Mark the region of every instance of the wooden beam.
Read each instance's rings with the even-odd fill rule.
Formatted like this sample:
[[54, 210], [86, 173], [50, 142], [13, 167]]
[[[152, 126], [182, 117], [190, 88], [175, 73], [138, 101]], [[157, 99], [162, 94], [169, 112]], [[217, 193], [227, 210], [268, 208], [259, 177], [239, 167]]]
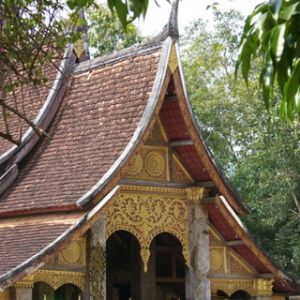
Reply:
[[215, 187], [214, 183], [211, 181], [204, 181], [202, 182], [198, 182], [197, 181], [196, 186], [203, 187], [211, 188]]
[[208, 204], [214, 202], [216, 199], [216, 197], [206, 197], [202, 198], [202, 200], [204, 204]]
[[166, 95], [165, 100], [169, 102], [173, 102], [178, 101], [178, 99], [176, 95]]
[[176, 147], [185, 146], [194, 145], [194, 144], [193, 140], [189, 139], [184, 139], [182, 140], [176, 140], [172, 141], [169, 143], [170, 147]]
[[152, 187], [171, 188], [186, 188], [191, 186], [191, 184], [182, 183], [170, 182], [163, 182], [147, 180], [133, 179], [121, 179], [120, 182], [121, 184], [128, 185], [148, 186]]
[[244, 245], [244, 242], [241, 240], [231, 240], [233, 241], [228, 241], [224, 244], [227, 244], [225, 245], [231, 247], [233, 246], [237, 246]]

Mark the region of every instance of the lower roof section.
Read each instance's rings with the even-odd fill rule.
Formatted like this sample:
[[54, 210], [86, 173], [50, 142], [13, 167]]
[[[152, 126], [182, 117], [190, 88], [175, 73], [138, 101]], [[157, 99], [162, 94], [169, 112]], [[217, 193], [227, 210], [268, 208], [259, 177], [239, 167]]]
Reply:
[[[44, 216], [15, 218], [4, 219], [0, 221], [0, 273], [1, 277], [12, 277], [6, 275], [12, 275], [16, 269], [23, 265], [25, 266], [27, 261], [38, 255], [41, 251], [47, 247], [49, 251], [52, 243], [62, 235], [81, 218], [82, 214], [75, 213], [77, 214], [49, 214]], [[45, 250], [41, 257], [47, 254]], [[0, 285], [3, 283], [0, 277]]]
[[[300, 293], [300, 286], [292, 277], [283, 272], [281, 268], [267, 255], [253, 239], [245, 226], [223, 196], [215, 197], [215, 201], [210, 202], [208, 205], [208, 209], [209, 219], [212, 224], [218, 231], [221, 234], [225, 241], [231, 242], [233, 249], [246, 261], [255, 268], [257, 272], [263, 276], [266, 274], [272, 274], [274, 277], [274, 292], [295, 293]], [[241, 243], [235, 243], [238, 239]]]

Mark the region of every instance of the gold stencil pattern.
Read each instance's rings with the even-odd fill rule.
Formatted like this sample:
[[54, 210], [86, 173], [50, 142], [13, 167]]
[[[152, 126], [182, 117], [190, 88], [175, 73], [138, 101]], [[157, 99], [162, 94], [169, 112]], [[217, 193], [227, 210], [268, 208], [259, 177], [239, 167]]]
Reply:
[[60, 253], [59, 254], [58, 261], [59, 259], [59, 264], [68, 264], [85, 265], [85, 239], [82, 238], [72, 242]]
[[225, 273], [224, 248], [222, 247], [216, 248], [212, 248], [211, 246], [210, 251], [210, 264], [211, 272], [216, 273]]
[[15, 286], [24, 287], [32, 287], [34, 282], [42, 281], [46, 283], [51, 286], [55, 290], [61, 286], [65, 284], [72, 284], [76, 286], [82, 290], [84, 290], [85, 277], [85, 273], [79, 272], [75, 272], [55, 270], [50, 270], [40, 269], [22, 279], [22, 281], [16, 283]]
[[129, 178], [133, 178], [149, 180], [169, 180], [168, 163], [168, 148], [161, 146], [147, 146], [143, 145], [139, 152], [133, 156], [129, 163], [129, 166], [126, 173], [125, 172], [125, 177]]
[[174, 196], [165, 196], [152, 194], [134, 193], [121, 193], [113, 202], [113, 203], [108, 209], [106, 214], [107, 218], [106, 229], [106, 234], [107, 238], [114, 232], [120, 230], [125, 230], [133, 234], [139, 240], [141, 247], [141, 255], [144, 265], [144, 270], [147, 271], [147, 265], [150, 253], [150, 244], [155, 236], [163, 232], [170, 233], [177, 237], [181, 242], [183, 249], [183, 255], [188, 265], [190, 260], [189, 252], [188, 231], [188, 210], [187, 201], [182, 198]]
[[230, 296], [235, 292], [239, 290], [243, 290], [252, 296], [256, 296], [267, 297], [272, 296], [272, 291], [273, 279], [211, 279], [211, 286], [212, 294], [215, 294], [219, 290], [224, 292]]

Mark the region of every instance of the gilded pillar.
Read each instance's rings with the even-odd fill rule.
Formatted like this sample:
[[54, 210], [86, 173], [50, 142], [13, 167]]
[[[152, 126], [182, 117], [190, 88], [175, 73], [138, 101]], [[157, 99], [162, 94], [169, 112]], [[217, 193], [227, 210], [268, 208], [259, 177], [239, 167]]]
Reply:
[[198, 199], [195, 194], [191, 200], [194, 200], [194, 204], [191, 205], [190, 214], [190, 235], [189, 237], [190, 241], [191, 265], [187, 268], [186, 275], [186, 300], [211, 300], [210, 286], [210, 282], [208, 277], [209, 271], [209, 229], [208, 214], [207, 210], [205, 206], [199, 204], [201, 199], [202, 195], [200, 194]]
[[91, 228], [90, 245], [90, 300], [106, 300], [106, 231], [105, 218], [103, 217]]
[[151, 300], [156, 299], [156, 280], [155, 259], [155, 242], [154, 240], [151, 244], [150, 249], [150, 255], [148, 263], [148, 269], [145, 273], [143, 269], [139, 269], [141, 270], [140, 275], [140, 287], [141, 293], [140, 300]]

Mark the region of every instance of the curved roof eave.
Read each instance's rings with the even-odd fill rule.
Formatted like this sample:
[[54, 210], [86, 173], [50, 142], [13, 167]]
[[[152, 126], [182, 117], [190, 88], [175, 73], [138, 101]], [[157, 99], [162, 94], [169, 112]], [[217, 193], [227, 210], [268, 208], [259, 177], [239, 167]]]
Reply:
[[91, 210], [83, 215], [71, 226], [51, 243], [46, 246], [33, 256], [28, 259], [14, 268], [3, 274], [0, 278], [0, 291], [10, 286], [24, 276], [33, 273], [37, 269], [43, 266], [44, 262], [43, 260], [45, 256], [50, 255], [56, 253], [58, 249], [65, 246], [73, 239], [85, 233], [92, 225], [95, 222], [100, 218], [99, 214], [106, 205], [118, 192], [120, 187], [116, 186]]
[[265, 265], [270, 271], [274, 275], [275, 279], [280, 280], [287, 284], [293, 291], [290, 293], [300, 293], [300, 285], [290, 276], [285, 273], [268, 255], [255, 241], [248, 231], [246, 227], [234, 211], [224, 196], [216, 197], [216, 204], [219, 209], [221, 213], [239, 237], [244, 243]]
[[[70, 74], [74, 66], [75, 60], [76, 58], [73, 51], [73, 45], [69, 44], [66, 48], [56, 77], [49, 91], [45, 102], [33, 122], [37, 126], [41, 129], [46, 130], [56, 114], [62, 100], [67, 87], [66, 80]], [[34, 130], [31, 126], [25, 133], [22, 138], [20, 145], [12, 147], [0, 156], [0, 170], [6, 170], [8, 162], [12, 161], [12, 166], [10, 166], [4, 174], [0, 174], [0, 195], [8, 188], [13, 181], [12, 178], [16, 179], [15, 172], [18, 168], [17, 164], [29, 153], [41, 138]], [[10, 174], [10, 172], [14, 172], [14, 174]], [[9, 178], [9, 181], [4, 179]]]
[[111, 182], [133, 153], [140, 142], [141, 142], [144, 135], [157, 106], [158, 101], [161, 94], [162, 89], [167, 71], [168, 65], [168, 60], [173, 42], [169, 36], [163, 43], [162, 47], [162, 51], [159, 62], [157, 71], [151, 93], [147, 104], [143, 114], [133, 135], [129, 142], [121, 154], [106, 173], [102, 177], [94, 186], [81, 197], [76, 201], [77, 206], [82, 207], [86, 206], [96, 195], [100, 193], [101, 190]]
[[[212, 176], [213, 181], [216, 186], [220, 188], [221, 192], [225, 191], [228, 199], [229, 197], [229, 202], [236, 212], [237, 211], [240, 215], [244, 215], [249, 212], [249, 208], [243, 202], [227, 181], [212, 156], [212, 155], [205, 142], [200, 131], [193, 114], [186, 87], [184, 74], [182, 66], [181, 61], [178, 54], [179, 52], [179, 47], [177, 42], [176, 45], [176, 52], [178, 64], [179, 74], [181, 85], [183, 92], [183, 97], [185, 101], [179, 101], [180, 108], [186, 112], [183, 115], [184, 120], [189, 122], [192, 126], [188, 129], [195, 133], [191, 135], [197, 139], [195, 145], [198, 151], [205, 155], [207, 160], [205, 167], [214, 171], [214, 176]], [[190, 120], [187, 120], [187, 116], [189, 116]]]

